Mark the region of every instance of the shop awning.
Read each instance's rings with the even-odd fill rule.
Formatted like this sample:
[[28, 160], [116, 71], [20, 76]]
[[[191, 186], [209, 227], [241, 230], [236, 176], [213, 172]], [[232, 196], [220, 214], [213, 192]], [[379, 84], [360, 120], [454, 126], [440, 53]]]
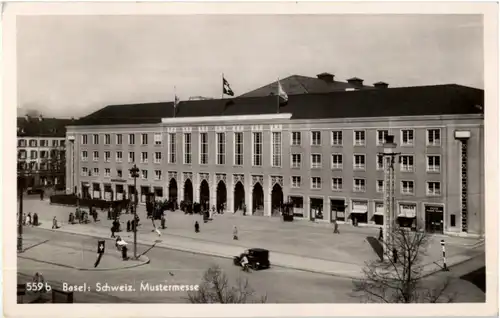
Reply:
[[398, 215], [398, 219], [399, 217], [404, 218], [416, 218], [416, 205], [411, 205], [402, 204], [399, 206]]
[[367, 202], [363, 202], [353, 201], [352, 204], [351, 213], [359, 214], [363, 214], [368, 212], [368, 204]]
[[375, 203], [375, 208], [374, 215], [384, 216], [385, 212], [384, 204], [382, 203]]

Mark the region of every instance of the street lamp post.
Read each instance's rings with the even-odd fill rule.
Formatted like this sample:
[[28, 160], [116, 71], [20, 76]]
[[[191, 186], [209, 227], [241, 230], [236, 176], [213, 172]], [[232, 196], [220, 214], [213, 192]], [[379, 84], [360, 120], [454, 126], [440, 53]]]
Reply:
[[[23, 251], [23, 226], [22, 222], [23, 220], [23, 201], [24, 181], [24, 177], [20, 174], [18, 177], [18, 187], [19, 203], [18, 224], [18, 232], [17, 245], [17, 249], [18, 253], [22, 253]], [[17, 173], [21, 174], [22, 172], [23, 171], [21, 171]]]
[[134, 258], [137, 259], [137, 226], [136, 222], [137, 214], [137, 203], [138, 205], [137, 198], [137, 193], [136, 180], [139, 175], [138, 174], [139, 170], [135, 164], [134, 165], [130, 170], [131, 175], [134, 179], [134, 222], [133, 230], [134, 232]]
[[393, 151], [397, 146], [394, 140], [394, 135], [387, 135], [385, 138], [384, 148], [383, 153], [377, 154], [383, 158], [384, 168], [384, 204], [383, 235], [384, 259], [386, 259], [390, 256], [392, 244], [392, 236], [394, 228], [395, 219], [394, 210], [394, 187], [395, 189], [394, 164], [395, 158], [401, 154]]

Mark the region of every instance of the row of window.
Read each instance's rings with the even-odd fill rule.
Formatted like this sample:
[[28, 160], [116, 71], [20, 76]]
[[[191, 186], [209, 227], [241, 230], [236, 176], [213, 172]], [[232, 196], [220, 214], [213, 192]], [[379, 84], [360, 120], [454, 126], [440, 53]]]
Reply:
[[[427, 129], [426, 145], [431, 146], [441, 146], [441, 129]], [[403, 146], [413, 146], [415, 143], [415, 133], [413, 129], [402, 129], [400, 144]], [[366, 146], [366, 130], [353, 130], [353, 144], [356, 146]], [[335, 130], [330, 132], [330, 144], [333, 146], [343, 146], [343, 130]], [[322, 131], [310, 131], [310, 145], [315, 146], [319, 146], [323, 145], [322, 136]], [[302, 132], [298, 131], [292, 131], [290, 143], [293, 147], [302, 145]], [[376, 141], [377, 146], [382, 146], [385, 141], [385, 137], [389, 134], [389, 130], [377, 130]], [[153, 133], [153, 145], [162, 145], [162, 133]], [[148, 134], [143, 132], [140, 136], [140, 145], [148, 145]], [[128, 145], [136, 145], [136, 134], [128, 134]], [[106, 146], [111, 144], [111, 134], [103, 134], [103, 142]], [[123, 134], [115, 134], [115, 144], [119, 145], [123, 144]], [[97, 146], [100, 142], [100, 134], [92, 134], [92, 143]], [[208, 143], [208, 133], [202, 132], [200, 135], [200, 143]], [[243, 132], [235, 132], [235, 140], [239, 140], [239, 144], [243, 144]], [[86, 145], [89, 141], [89, 136], [85, 134], [81, 136], [81, 144]], [[184, 133], [185, 141], [191, 143], [191, 133]], [[169, 142], [175, 142], [175, 133], [169, 133]], [[279, 138], [275, 137], [273, 132], [273, 141], [281, 143], [281, 134]], [[226, 133], [216, 133], [224, 135]]]
[[48, 165], [50, 164], [46, 162], [42, 162], [38, 164], [37, 162], [19, 162], [18, 165], [18, 170], [49, 170], [49, 166], [53, 169], [61, 169], [64, 167], [61, 165], [54, 164]]
[[[28, 140], [24, 139], [18, 139], [18, 147], [27, 147], [27, 144], [29, 144], [29, 147], [38, 147], [38, 140], [32, 139]], [[52, 140], [52, 147], [64, 147], [65, 145], [65, 140]], [[41, 139], [40, 142], [40, 147], [49, 147], [49, 140]]]
[[[29, 153], [29, 159], [38, 159], [38, 155], [39, 153], [41, 159], [46, 159], [53, 158], [61, 159], [62, 157], [62, 152], [55, 150], [47, 151], [43, 150], [39, 152], [35, 150], [31, 150]], [[21, 159], [28, 159], [28, 153], [27, 151], [22, 149], [18, 151], [18, 158]]]
[[[84, 176], [99, 176], [100, 170], [96, 167], [91, 170], [87, 167], [82, 167], [82, 170], [81, 175]], [[144, 169], [139, 171], [139, 177], [145, 180], [149, 179], [148, 178], [148, 169]], [[162, 180], [162, 171], [160, 170], [154, 170], [154, 180]], [[111, 169], [109, 168], [104, 168], [104, 177], [111, 177]], [[123, 178], [123, 172], [121, 169], [117, 169], [116, 172], [116, 177], [119, 178]], [[129, 170], [128, 173], [128, 177], [132, 179], [132, 174]]]
[[[400, 171], [405, 172], [414, 172], [414, 155], [400, 155]], [[427, 155], [427, 172], [440, 172], [441, 162], [441, 155]], [[366, 154], [353, 154], [353, 169], [362, 171], [366, 170]], [[343, 169], [344, 154], [332, 154], [330, 163], [331, 169], [338, 170]], [[242, 143], [237, 143], [234, 155], [234, 164], [238, 166], [243, 164], [243, 147]], [[275, 168], [281, 166], [281, 151], [277, 142], [273, 144], [273, 153], [277, 153], [272, 158], [272, 164]], [[322, 154], [311, 154], [310, 168], [315, 169], [321, 169], [323, 166]], [[291, 168], [302, 168], [302, 154], [291, 154]], [[203, 143], [200, 155], [200, 164], [208, 164], [208, 143]], [[184, 153], [184, 164], [192, 164], [192, 156], [190, 143], [188, 143]], [[225, 164], [225, 148], [220, 143], [221, 147], [217, 152], [217, 164]], [[158, 164], [162, 162], [162, 152], [153, 152], [153, 162]], [[148, 152], [140, 152], [140, 163], [149, 163]], [[376, 166], [377, 170], [383, 170], [383, 158], [377, 155]], [[115, 151], [115, 162], [123, 162], [123, 151]], [[89, 161], [89, 155], [87, 150], [81, 151], [81, 161]], [[111, 162], [111, 151], [104, 151], [104, 162]], [[262, 160], [261, 156], [254, 156], [254, 166], [262, 165]], [[128, 152], [128, 162], [131, 163], [135, 162], [135, 152]], [[93, 151], [92, 161], [99, 161], [99, 151]], [[175, 152], [173, 157], [169, 154], [169, 163], [175, 163]], [[277, 134], [275, 140], [279, 141], [279, 134]]]

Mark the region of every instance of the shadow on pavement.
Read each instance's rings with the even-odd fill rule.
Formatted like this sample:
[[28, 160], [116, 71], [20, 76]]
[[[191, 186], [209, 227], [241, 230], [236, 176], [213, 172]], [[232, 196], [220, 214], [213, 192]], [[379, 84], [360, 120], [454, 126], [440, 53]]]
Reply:
[[383, 261], [383, 247], [381, 243], [376, 238], [371, 236], [367, 236], [366, 239], [376, 254], [377, 254], [381, 261]]
[[485, 267], [483, 267], [476, 270], [462, 276], [459, 278], [468, 281], [475, 285], [485, 293], [486, 293], [486, 278]]

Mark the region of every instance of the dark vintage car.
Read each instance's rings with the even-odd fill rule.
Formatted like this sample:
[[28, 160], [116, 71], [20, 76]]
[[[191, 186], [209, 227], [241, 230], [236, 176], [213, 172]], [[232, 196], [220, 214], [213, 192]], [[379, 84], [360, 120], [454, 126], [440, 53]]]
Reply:
[[249, 263], [249, 267], [255, 270], [265, 269], [270, 267], [269, 255], [269, 251], [265, 249], [257, 248], [252, 248], [237, 256], [234, 257], [233, 260], [234, 265], [240, 266], [240, 261], [243, 256], [246, 255]]

